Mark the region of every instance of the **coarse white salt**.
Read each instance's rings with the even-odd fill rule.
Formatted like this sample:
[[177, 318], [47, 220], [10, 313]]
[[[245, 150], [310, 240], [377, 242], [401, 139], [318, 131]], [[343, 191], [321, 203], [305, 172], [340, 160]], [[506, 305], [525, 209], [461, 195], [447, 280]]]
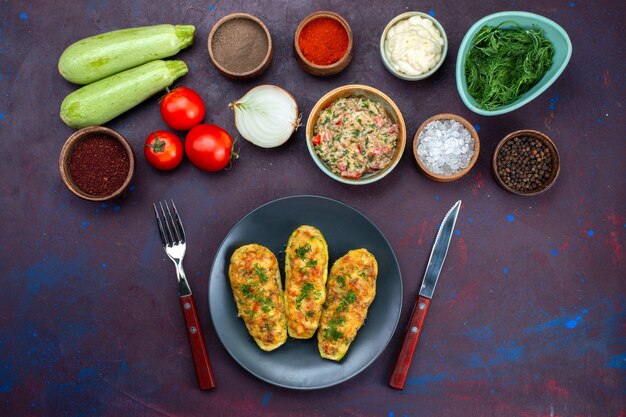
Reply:
[[435, 174], [447, 176], [453, 175], [466, 168], [469, 164], [474, 154], [474, 141], [469, 131], [460, 123], [454, 120], [435, 120], [426, 125], [419, 135], [417, 150], [420, 160], [429, 171]]

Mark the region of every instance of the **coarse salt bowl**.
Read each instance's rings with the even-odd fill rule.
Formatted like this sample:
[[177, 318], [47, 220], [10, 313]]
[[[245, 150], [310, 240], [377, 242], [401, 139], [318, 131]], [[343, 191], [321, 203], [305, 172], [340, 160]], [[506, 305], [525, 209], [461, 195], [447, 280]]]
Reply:
[[[122, 135], [112, 129], [101, 126], [90, 126], [78, 130], [67, 139], [61, 151], [59, 161], [59, 166], [61, 178], [64, 184], [74, 195], [88, 201], [101, 202], [110, 200], [119, 197], [125, 192], [133, 178], [136, 164], [134, 154], [130, 145]], [[75, 182], [70, 173], [70, 169], [69, 165], [72, 154], [77, 144], [86, 139], [91, 138], [96, 136], [111, 139], [121, 144], [127, 154], [129, 161], [129, 167], [123, 184], [117, 189], [110, 194], [102, 196], [92, 195], [82, 190]]]
[[[387, 70], [400, 79], [411, 81], [415, 81], [424, 79], [430, 76], [440, 68], [444, 61], [447, 54], [448, 46], [448, 41], [446, 33], [442, 25], [433, 17], [425, 13], [415, 11], [403, 13], [397, 16], [388, 23], [383, 32], [380, 39], [380, 53], [383, 63]], [[430, 70], [418, 75], [409, 75], [397, 70], [390, 61], [386, 54], [385, 47], [389, 30], [396, 24], [414, 16], [418, 16], [430, 20], [439, 32], [443, 40], [443, 43], [439, 60]]]
[[[429, 118], [420, 125], [415, 134], [413, 142], [413, 152], [414, 158], [419, 168], [427, 178], [440, 182], [451, 182], [459, 179], [469, 172], [477, 161], [480, 149], [480, 143], [478, 135], [472, 124], [465, 119], [455, 114], [444, 113], [438, 114]], [[436, 120], [442, 121], [447, 120], [453, 120], [459, 122], [470, 134], [473, 140], [474, 152], [467, 166], [452, 175], [444, 175], [432, 172], [421, 159], [418, 153], [418, 147], [420, 144], [420, 140], [419, 136], [427, 125]]]
[[[394, 102], [384, 93], [370, 86], [353, 84], [339, 87], [325, 94], [315, 105], [309, 115], [306, 126], [306, 139], [309, 152], [313, 160], [320, 170], [330, 177], [337, 181], [347, 184], [356, 185], [362, 185], [372, 183], [383, 178], [391, 172], [396, 166], [400, 160], [404, 151], [406, 143], [406, 126], [400, 110]], [[386, 167], [375, 172], [366, 174], [361, 177], [356, 179], [343, 177], [330, 169], [316, 152], [313, 144], [314, 130], [316, 124], [321, 110], [332, 104], [336, 100], [343, 97], [359, 97], [366, 98], [381, 103], [383, 106], [387, 115], [398, 128], [398, 137], [395, 152], [391, 161]]]

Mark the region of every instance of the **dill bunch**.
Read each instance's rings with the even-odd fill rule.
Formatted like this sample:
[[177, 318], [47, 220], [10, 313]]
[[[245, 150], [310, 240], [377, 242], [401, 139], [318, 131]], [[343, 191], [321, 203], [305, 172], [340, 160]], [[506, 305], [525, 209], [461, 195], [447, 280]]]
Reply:
[[552, 43], [544, 37], [540, 28], [523, 29], [517, 23], [514, 29], [501, 29], [500, 25], [511, 22], [504, 22], [497, 26], [484, 26], [475, 37], [466, 59], [465, 72], [469, 92], [476, 101], [479, 107], [488, 110], [493, 110], [512, 103], [520, 96], [528, 91], [541, 79], [551, 66], [554, 49]]

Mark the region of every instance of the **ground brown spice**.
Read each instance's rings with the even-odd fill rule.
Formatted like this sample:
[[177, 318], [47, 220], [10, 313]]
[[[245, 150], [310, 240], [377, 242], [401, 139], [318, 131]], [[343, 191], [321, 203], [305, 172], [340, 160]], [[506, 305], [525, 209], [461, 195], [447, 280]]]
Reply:
[[214, 35], [212, 41], [212, 48], [213, 54], [217, 62], [230, 72], [241, 73], [252, 71], [261, 65], [268, 51], [269, 45], [266, 33], [260, 25], [251, 20], [243, 18], [236, 18], [227, 21], [219, 26]]
[[76, 186], [86, 193], [91, 195], [100, 197], [110, 195], [120, 188], [126, 179], [130, 168], [130, 162], [128, 154], [122, 144], [111, 138], [104, 136], [94, 136], [85, 139], [76, 144], [70, 156], [69, 163], [69, 173]]

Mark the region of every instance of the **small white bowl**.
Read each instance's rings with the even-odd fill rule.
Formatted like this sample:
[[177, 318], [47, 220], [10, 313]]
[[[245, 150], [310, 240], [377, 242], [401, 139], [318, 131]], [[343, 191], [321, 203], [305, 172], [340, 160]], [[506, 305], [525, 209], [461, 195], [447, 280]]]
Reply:
[[[380, 54], [385, 67], [395, 76], [404, 80], [413, 81], [421, 80], [427, 78], [439, 69], [446, 57], [448, 46], [448, 41], [447, 36], [441, 24], [433, 17], [427, 14], [420, 12], [407, 12], [397, 16], [390, 21], [385, 28], [381, 36], [380, 43]], [[441, 56], [439, 61], [432, 69], [425, 73], [416, 76], [412, 76], [396, 71], [389, 61], [385, 53], [384, 47], [387, 34], [390, 28], [400, 21], [409, 18], [413, 16], [419, 16], [431, 20], [443, 38], [444, 43], [443, 43]]]

